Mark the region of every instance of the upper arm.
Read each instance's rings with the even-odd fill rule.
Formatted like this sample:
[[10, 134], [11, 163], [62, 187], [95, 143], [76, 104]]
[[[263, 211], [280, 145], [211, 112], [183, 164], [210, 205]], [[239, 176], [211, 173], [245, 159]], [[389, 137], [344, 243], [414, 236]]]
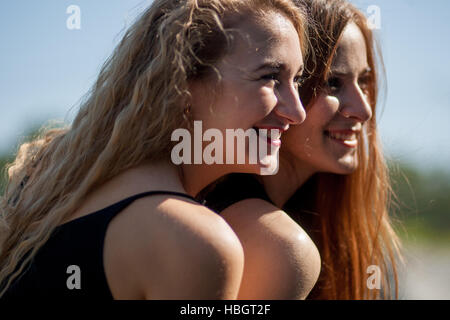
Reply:
[[316, 246], [304, 230], [283, 211], [263, 200], [257, 199], [248, 199], [239, 202], [227, 208], [221, 214], [230, 225], [239, 238], [244, 249], [245, 258], [244, 273], [238, 299], [305, 299], [318, 279], [321, 262], [319, 253]]
[[224, 220], [203, 206], [196, 205], [173, 199], [169, 199], [161, 203], [142, 225], [142, 229], [136, 233], [142, 238], [136, 244], [136, 249], [134, 268], [146, 298], [151, 299], [236, 299], [243, 271], [243, 249], [236, 235]]

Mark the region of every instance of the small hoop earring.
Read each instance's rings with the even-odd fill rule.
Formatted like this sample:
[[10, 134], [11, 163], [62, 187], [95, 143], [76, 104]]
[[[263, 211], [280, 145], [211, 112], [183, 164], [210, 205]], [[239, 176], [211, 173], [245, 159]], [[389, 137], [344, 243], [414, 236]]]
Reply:
[[189, 115], [191, 112], [191, 105], [187, 105], [185, 109], [184, 108], [184, 113], [185, 115]]

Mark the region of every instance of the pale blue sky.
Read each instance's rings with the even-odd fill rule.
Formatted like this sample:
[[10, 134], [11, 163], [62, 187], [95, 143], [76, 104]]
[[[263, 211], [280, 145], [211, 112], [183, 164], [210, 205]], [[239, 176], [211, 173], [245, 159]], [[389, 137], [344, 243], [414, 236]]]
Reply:
[[[51, 119], [72, 120], [77, 109], [77, 103], [93, 82], [102, 64], [119, 40], [128, 21], [149, 4], [151, 0], [82, 0], [34, 1], [16, 0], [0, 4], [0, 34], [1, 38], [0, 81], [1, 94], [0, 107], [0, 151], [10, 150], [31, 123]], [[352, 0], [363, 12], [371, 5], [378, 5], [381, 15], [381, 28], [378, 33], [385, 61], [388, 90], [383, 112], [379, 117], [382, 142], [389, 155], [395, 159], [412, 162], [426, 168], [444, 167], [450, 170], [450, 87], [447, 81], [450, 71], [450, 1], [446, 0]], [[66, 26], [67, 15], [66, 8], [74, 4], [81, 8], [81, 30], [68, 30]]]

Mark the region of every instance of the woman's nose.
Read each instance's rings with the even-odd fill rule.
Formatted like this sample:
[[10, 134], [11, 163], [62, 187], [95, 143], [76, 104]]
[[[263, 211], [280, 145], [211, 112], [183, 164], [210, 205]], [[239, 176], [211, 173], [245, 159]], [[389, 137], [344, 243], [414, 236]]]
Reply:
[[294, 86], [290, 86], [284, 88], [282, 92], [278, 91], [278, 104], [275, 109], [276, 114], [286, 119], [288, 123], [293, 125], [300, 124], [306, 119], [306, 113], [298, 93], [298, 89]]
[[344, 117], [349, 118], [353, 118], [363, 122], [370, 120], [372, 116], [372, 109], [367, 96], [361, 89], [357, 84], [346, 90], [345, 97], [341, 97], [341, 105], [340, 112]]

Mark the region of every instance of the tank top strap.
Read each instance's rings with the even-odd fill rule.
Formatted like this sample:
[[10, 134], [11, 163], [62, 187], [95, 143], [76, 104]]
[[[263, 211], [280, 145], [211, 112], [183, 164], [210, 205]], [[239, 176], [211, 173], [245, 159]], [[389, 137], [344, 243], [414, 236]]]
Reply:
[[141, 193], [131, 196], [116, 203], [104, 209], [99, 211], [106, 211], [107, 218], [108, 222], [116, 215], [137, 199], [143, 198], [148, 196], [161, 195], [166, 195], [177, 196], [185, 198], [199, 203], [195, 198], [187, 194], [173, 191], [161, 190], [154, 191], [150, 191]]
[[187, 194], [179, 192], [163, 190], [156, 190], [154, 191], [150, 191], [141, 193], [131, 196], [116, 203], [106, 208], [99, 211], [98, 213], [102, 215], [106, 220], [106, 225], [108, 225], [111, 220], [120, 212], [123, 210], [133, 202], [138, 199], [143, 198], [148, 196], [161, 195], [166, 195], [177, 196], [181, 197], [200, 203], [200, 202], [193, 197]]
[[56, 228], [57, 230], [69, 227], [74, 227], [81, 224], [85, 225], [86, 221], [102, 221], [101, 224], [103, 224], [105, 229], [109, 223], [117, 214], [123, 210], [129, 205], [136, 200], [145, 197], [155, 195], [167, 195], [183, 197], [201, 204], [201, 203], [193, 197], [187, 194], [179, 192], [162, 190], [158, 190], [154, 191], [150, 191], [141, 193], [131, 196], [99, 210], [76, 219], [70, 221], [61, 225]]
[[[51, 299], [69, 298], [104, 299], [112, 300], [113, 296], [109, 287], [104, 268], [104, 248], [106, 231], [111, 220], [120, 212], [137, 199], [154, 195], [167, 195], [185, 198], [196, 201], [189, 195], [177, 192], [157, 190], [145, 192], [134, 195], [95, 212], [78, 218], [56, 227], [49, 239], [38, 251], [19, 277], [15, 279], [8, 290], [2, 298], [18, 300], [25, 298], [45, 297]], [[67, 286], [68, 276], [66, 270], [71, 265], [78, 266], [81, 271], [82, 290], [68, 290]], [[27, 257], [25, 255], [21, 262]]]
[[120, 201], [116, 204], [122, 204], [127, 205], [132, 202], [140, 198], [153, 195], [167, 195], [178, 196], [186, 198], [196, 202], [200, 202], [193, 197], [189, 195], [184, 193], [171, 191], [161, 190], [157, 190], [155, 191], [150, 191], [137, 194]]

